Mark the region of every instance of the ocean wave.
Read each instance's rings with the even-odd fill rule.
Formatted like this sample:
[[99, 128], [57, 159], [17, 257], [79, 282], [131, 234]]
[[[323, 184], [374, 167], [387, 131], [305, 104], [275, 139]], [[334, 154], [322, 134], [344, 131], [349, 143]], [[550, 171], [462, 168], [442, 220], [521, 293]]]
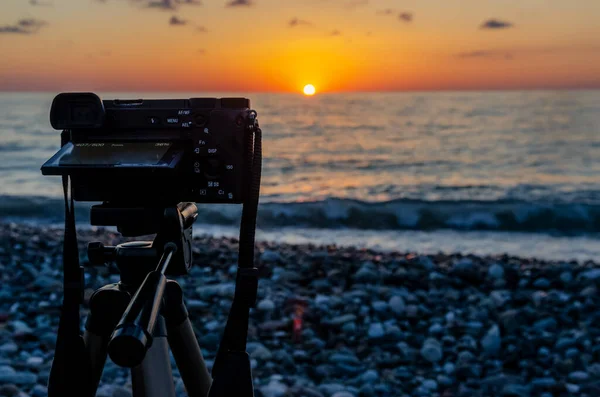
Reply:
[[[431, 230], [446, 229], [472, 231], [477, 230], [542, 233], [554, 233], [572, 235], [600, 233], [600, 205], [580, 203], [549, 204], [514, 200], [480, 201], [428, 201], [403, 199], [384, 202], [368, 202], [346, 199], [330, 198], [322, 201], [306, 202], [269, 202], [261, 204], [257, 223], [259, 228], [270, 229], [281, 227], [294, 227], [324, 229], [338, 229], [343, 228], [367, 230]], [[0, 219], [5, 221], [36, 220], [43, 222], [59, 222], [63, 220], [64, 202], [59, 199], [36, 197], [0, 196]], [[199, 204], [198, 224], [238, 225], [241, 214], [241, 205], [218, 204]], [[76, 213], [78, 222], [88, 223], [91, 203], [77, 202]]]

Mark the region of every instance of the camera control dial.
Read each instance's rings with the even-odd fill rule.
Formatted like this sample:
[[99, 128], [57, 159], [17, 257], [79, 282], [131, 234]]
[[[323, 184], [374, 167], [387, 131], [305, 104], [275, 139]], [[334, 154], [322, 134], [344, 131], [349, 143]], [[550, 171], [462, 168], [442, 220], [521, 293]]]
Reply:
[[208, 180], [212, 180], [216, 179], [220, 177], [222, 173], [223, 167], [220, 160], [217, 158], [206, 158], [202, 163], [202, 168], [204, 175]]

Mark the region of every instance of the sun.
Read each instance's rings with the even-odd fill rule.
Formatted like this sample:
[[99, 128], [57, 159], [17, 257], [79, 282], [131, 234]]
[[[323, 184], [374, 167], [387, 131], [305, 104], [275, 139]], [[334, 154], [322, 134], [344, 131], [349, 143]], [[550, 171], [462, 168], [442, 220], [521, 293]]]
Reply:
[[312, 84], [309, 84], [304, 86], [303, 91], [305, 95], [310, 96], [314, 95], [316, 91], [315, 88]]

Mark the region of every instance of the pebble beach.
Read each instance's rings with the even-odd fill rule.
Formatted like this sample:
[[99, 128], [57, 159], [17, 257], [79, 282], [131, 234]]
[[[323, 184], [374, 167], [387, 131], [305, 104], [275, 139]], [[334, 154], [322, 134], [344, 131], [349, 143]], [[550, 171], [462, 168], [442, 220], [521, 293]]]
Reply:
[[[425, 256], [409, 252], [383, 252], [347, 247], [257, 243], [256, 262], [261, 271], [258, 302], [251, 315], [247, 350], [251, 358], [256, 397], [484, 396], [600, 396], [600, 265], [593, 262], [556, 262], [499, 255], [486, 257], [441, 254]], [[47, 381], [53, 355], [62, 293], [62, 228], [7, 223], [0, 227], [0, 396], [21, 397], [47, 396]], [[183, 288], [188, 309], [209, 370], [212, 365], [233, 296], [237, 253], [237, 239], [197, 236], [194, 242], [194, 265], [189, 275], [177, 279]], [[102, 228], [78, 231], [82, 265], [86, 267], [86, 298], [103, 285], [119, 281], [119, 273], [112, 267], [87, 267], [86, 243], [97, 240], [111, 246], [126, 241], [117, 233]], [[107, 360], [97, 397], [123, 397], [132, 396], [129, 371]], [[178, 397], [187, 395], [174, 364], [175, 383]], [[82, 304], [82, 322], [88, 308]]]

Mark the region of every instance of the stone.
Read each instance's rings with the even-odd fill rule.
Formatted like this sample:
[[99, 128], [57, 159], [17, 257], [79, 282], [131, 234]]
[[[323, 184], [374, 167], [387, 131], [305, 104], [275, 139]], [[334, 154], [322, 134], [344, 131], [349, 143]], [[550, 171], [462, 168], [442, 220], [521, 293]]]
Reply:
[[538, 389], [547, 389], [556, 386], [557, 382], [554, 378], [547, 377], [545, 378], [536, 378], [532, 379], [530, 383], [533, 388]]
[[488, 276], [492, 278], [493, 279], [503, 279], [504, 277], [504, 269], [502, 265], [495, 263], [490, 266], [488, 270]]
[[400, 316], [404, 314], [406, 307], [404, 300], [402, 297], [396, 295], [391, 297], [388, 303], [389, 307], [391, 310], [395, 315]]
[[247, 345], [247, 351], [251, 358], [259, 359], [264, 360], [270, 360], [272, 356], [272, 352], [261, 343], [257, 342], [248, 342]]
[[34, 397], [48, 397], [48, 391], [47, 387], [39, 384], [36, 384], [31, 391], [31, 396]]
[[0, 346], [0, 353], [11, 354], [16, 353], [19, 349], [17, 345], [13, 342], [7, 342], [1, 345]]
[[355, 322], [350, 322], [348, 323], [344, 323], [343, 327], [342, 325], [342, 330], [346, 333], [351, 334], [355, 332], [356, 332], [357, 326]]
[[116, 386], [109, 384], [102, 384], [97, 390], [96, 397], [112, 397], [116, 388]]
[[507, 291], [499, 290], [495, 290], [490, 293], [490, 297], [495, 307], [501, 307], [505, 305], [508, 300], [510, 300], [510, 293]]
[[586, 382], [590, 377], [588, 373], [584, 371], [573, 371], [575, 372], [571, 372], [568, 376], [568, 380], [572, 383], [578, 384], [581, 383]]
[[333, 363], [335, 363], [360, 364], [360, 360], [354, 355], [352, 354], [334, 353], [329, 357], [329, 361]]
[[501, 349], [501, 339], [500, 330], [497, 325], [493, 325], [488, 331], [481, 341], [481, 345], [486, 355], [491, 356], [497, 356]]
[[443, 371], [448, 375], [452, 375], [455, 371], [455, 366], [453, 363], [449, 362], [446, 362], [443, 367]]
[[379, 378], [379, 373], [375, 370], [368, 370], [362, 374], [360, 378], [361, 383], [365, 384], [372, 383], [376, 382]]
[[371, 283], [375, 282], [379, 280], [380, 276], [376, 270], [374, 264], [371, 262], [365, 262], [353, 276], [353, 278], [356, 282], [363, 283]]
[[427, 270], [431, 270], [435, 268], [435, 264], [431, 258], [427, 256], [419, 256], [417, 262], [423, 269]]
[[431, 325], [428, 330], [429, 334], [435, 335], [439, 335], [444, 333], [445, 327], [438, 323], [435, 323]]
[[424, 342], [420, 351], [421, 356], [427, 361], [433, 363], [440, 361], [442, 358], [443, 353], [441, 345], [436, 339], [432, 338], [428, 338]]
[[559, 278], [563, 284], [568, 284], [572, 282], [573, 280], [573, 276], [571, 272], [569, 271], [565, 271], [560, 274]]
[[468, 272], [474, 270], [474, 264], [472, 260], [468, 258], [462, 258], [454, 264], [454, 269], [457, 271], [464, 272]]
[[112, 397], [132, 397], [132, 391], [125, 387], [121, 386], [118, 386], [114, 389]]
[[196, 288], [196, 292], [201, 298], [205, 299], [209, 299], [215, 297], [226, 297], [233, 298], [235, 290], [235, 283], [224, 283], [220, 284], [216, 284], [206, 285], [200, 286]]
[[439, 374], [436, 378], [438, 384], [443, 387], [449, 387], [454, 383], [453, 379], [446, 375]]
[[29, 372], [18, 372], [13, 368], [9, 366], [0, 366], [0, 384], [13, 384], [23, 386], [36, 384], [37, 380], [37, 375], [33, 373]]
[[556, 328], [557, 324], [557, 321], [553, 318], [551, 317], [547, 317], [549, 318], [542, 319], [538, 321], [533, 324], [533, 328], [534, 328], [538, 330], [545, 330], [552, 329]]
[[382, 338], [385, 334], [385, 332], [382, 324], [380, 323], [372, 323], [369, 327], [368, 331], [368, 335], [369, 339], [378, 339]]
[[26, 364], [31, 367], [39, 367], [44, 363], [44, 359], [42, 357], [36, 356], [31, 356], [26, 360]]
[[538, 278], [533, 284], [533, 286], [534, 288], [545, 289], [549, 288], [551, 285], [550, 281], [548, 279], [544, 278]]
[[272, 311], [275, 309], [275, 305], [273, 301], [269, 299], [264, 299], [257, 303], [257, 309], [263, 311]]
[[[0, 396], [7, 397], [17, 397], [19, 396], [21, 392], [17, 386], [13, 384], [6, 384], [4, 385], [0, 385]], [[43, 397], [47, 397], [47, 394], [46, 396]]]
[[386, 312], [388, 308], [388, 303], [384, 301], [374, 301], [371, 306], [375, 312], [382, 313]]
[[600, 269], [593, 269], [580, 273], [579, 278], [586, 280], [590, 280], [595, 281], [599, 279], [600, 279]]
[[422, 382], [421, 386], [431, 391], [436, 390], [437, 390], [438, 386], [437, 382], [435, 380], [427, 379]]
[[356, 397], [356, 395], [347, 391], [340, 391], [335, 393], [330, 397]]
[[326, 321], [327, 324], [337, 326], [342, 325], [348, 322], [352, 322], [356, 321], [356, 316], [352, 314], [347, 314], [335, 317], [328, 321]]
[[29, 335], [33, 333], [33, 330], [29, 327], [27, 323], [24, 322], [19, 320], [16, 320], [9, 323], [13, 330], [13, 335]]
[[500, 314], [499, 319], [503, 327], [506, 332], [511, 333], [519, 329], [519, 327], [524, 323], [520, 317], [520, 310], [510, 309]]
[[270, 381], [267, 385], [259, 388], [261, 392], [264, 397], [282, 397], [286, 395], [288, 390], [288, 386], [276, 379]]
[[187, 397], [187, 391], [185, 387], [185, 385], [182, 379], [180, 377], [175, 383], [175, 391], [176, 397]]
[[530, 395], [530, 389], [527, 387], [522, 385], [514, 384], [505, 384], [502, 390], [501, 396], [504, 397], [529, 397]]
[[327, 396], [331, 396], [334, 394], [345, 390], [345, 388], [343, 385], [335, 383], [325, 383], [318, 386], [320, 392], [321, 392]]
[[281, 255], [276, 251], [270, 250], [266, 250], [261, 254], [260, 258], [261, 262], [270, 263], [283, 261]]

